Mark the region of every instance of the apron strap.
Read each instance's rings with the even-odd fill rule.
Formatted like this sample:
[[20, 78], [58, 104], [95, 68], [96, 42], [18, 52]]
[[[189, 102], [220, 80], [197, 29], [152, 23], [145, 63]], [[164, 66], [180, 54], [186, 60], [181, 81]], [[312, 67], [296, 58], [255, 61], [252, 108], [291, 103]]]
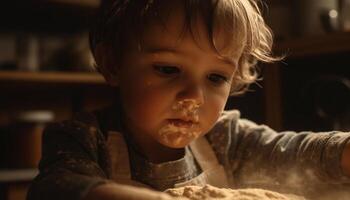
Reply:
[[111, 154], [112, 168], [112, 178], [115, 179], [131, 179], [130, 165], [128, 152], [128, 148], [123, 137], [121, 133], [114, 131], [109, 131], [108, 134], [108, 139], [107, 144]]
[[199, 185], [204, 186], [205, 184], [209, 184], [221, 188], [225, 188], [229, 187], [228, 181], [224, 167], [220, 165], [214, 152], [211, 146], [205, 137], [200, 137], [194, 141], [189, 145], [192, 152], [203, 172], [196, 177], [190, 180], [180, 183], [175, 184], [175, 187], [181, 187], [191, 185]]
[[190, 144], [191, 151], [193, 152], [194, 156], [196, 159], [202, 170], [203, 171], [209, 170], [214, 167], [218, 165], [219, 165], [219, 163], [213, 150], [211, 146], [205, 137], [204, 136], [199, 138], [198, 138]]
[[112, 164], [112, 180], [120, 184], [130, 185], [133, 186], [146, 188], [151, 189], [149, 186], [139, 182], [132, 180], [131, 175], [129, 157], [128, 147], [127, 146], [123, 136], [120, 132], [114, 131], [109, 131], [108, 134], [108, 138], [107, 142], [110, 153]]

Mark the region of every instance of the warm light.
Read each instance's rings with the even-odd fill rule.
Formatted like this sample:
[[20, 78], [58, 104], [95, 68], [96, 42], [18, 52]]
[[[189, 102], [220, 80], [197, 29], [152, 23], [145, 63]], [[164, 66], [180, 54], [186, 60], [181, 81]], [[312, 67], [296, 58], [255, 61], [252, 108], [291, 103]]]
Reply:
[[336, 10], [332, 9], [331, 11], [330, 9], [329, 16], [332, 18], [337, 18], [338, 16], [338, 12]]

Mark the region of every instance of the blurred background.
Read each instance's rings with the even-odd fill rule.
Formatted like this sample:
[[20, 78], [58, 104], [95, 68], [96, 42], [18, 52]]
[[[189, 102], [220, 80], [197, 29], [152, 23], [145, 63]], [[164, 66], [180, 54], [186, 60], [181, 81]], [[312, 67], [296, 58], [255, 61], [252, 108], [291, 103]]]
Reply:
[[[93, 62], [88, 43], [88, 35], [89, 23], [101, 0], [37, 0], [15, 1], [5, 0], [0, 7], [0, 199], [9, 200], [24, 200], [28, 185], [37, 172], [36, 168], [41, 155], [41, 135], [45, 124], [70, 118], [77, 111], [91, 111], [111, 104], [114, 96], [113, 91], [93, 68]], [[252, 86], [245, 95], [230, 97], [225, 109], [239, 109], [243, 117], [259, 123], [266, 124], [279, 131], [286, 130], [294, 130], [327, 131], [331, 130], [350, 131], [350, 126], [350, 0], [266, 0], [261, 4], [263, 15], [275, 34], [274, 55], [286, 55], [283, 61], [271, 64], [258, 64], [262, 80]]]

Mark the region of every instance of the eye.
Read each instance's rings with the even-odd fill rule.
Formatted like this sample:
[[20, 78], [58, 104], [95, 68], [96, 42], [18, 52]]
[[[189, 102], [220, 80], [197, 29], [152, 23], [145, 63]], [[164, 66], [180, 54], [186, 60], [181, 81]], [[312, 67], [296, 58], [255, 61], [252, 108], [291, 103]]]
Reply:
[[222, 75], [218, 74], [209, 74], [207, 77], [209, 80], [215, 84], [219, 85], [225, 83], [225, 82], [227, 83], [229, 82], [228, 78]]
[[174, 66], [158, 65], [153, 65], [154, 70], [158, 73], [162, 75], [171, 75], [180, 73], [180, 69], [178, 67]]

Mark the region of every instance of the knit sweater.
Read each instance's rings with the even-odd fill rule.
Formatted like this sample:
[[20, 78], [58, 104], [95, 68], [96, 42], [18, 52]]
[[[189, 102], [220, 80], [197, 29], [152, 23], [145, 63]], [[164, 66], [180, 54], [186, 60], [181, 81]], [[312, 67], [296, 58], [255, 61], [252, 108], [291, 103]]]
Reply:
[[[240, 113], [236, 110], [224, 111], [214, 126], [205, 136], [212, 147], [220, 163], [224, 167], [230, 183], [233, 188], [257, 187], [312, 196], [320, 189], [327, 188], [331, 190], [345, 187], [350, 183], [350, 179], [344, 175], [340, 166], [341, 155], [346, 144], [350, 139], [350, 133], [338, 132], [326, 132], [322, 133], [304, 132], [297, 133], [291, 131], [277, 132], [264, 125], [258, 125], [246, 119], [240, 118]], [[45, 130], [43, 136], [43, 150], [42, 159], [39, 166], [40, 173], [32, 183], [27, 196], [27, 200], [36, 200], [47, 199], [56, 200], [63, 199], [67, 200], [82, 199], [90, 190], [98, 185], [109, 182], [111, 177], [111, 160], [109, 151], [106, 144], [109, 129], [122, 132], [119, 120], [113, 115], [116, 111], [113, 107], [105, 110], [93, 113], [82, 113], [77, 115], [71, 120], [49, 125]], [[129, 149], [131, 166], [141, 166], [142, 170], [146, 168], [154, 173], [156, 167], [163, 177], [171, 176], [175, 169], [188, 175], [181, 179], [190, 179], [202, 172], [190, 153], [185, 153], [184, 158], [173, 162], [155, 164], [151, 163], [141, 156]], [[151, 186], [156, 190], [163, 190], [170, 187], [179, 180], [167, 178], [168, 182], [161, 188], [150, 184], [157, 175], [149, 176], [145, 170], [141, 171], [139, 167], [132, 167], [133, 179]]]

